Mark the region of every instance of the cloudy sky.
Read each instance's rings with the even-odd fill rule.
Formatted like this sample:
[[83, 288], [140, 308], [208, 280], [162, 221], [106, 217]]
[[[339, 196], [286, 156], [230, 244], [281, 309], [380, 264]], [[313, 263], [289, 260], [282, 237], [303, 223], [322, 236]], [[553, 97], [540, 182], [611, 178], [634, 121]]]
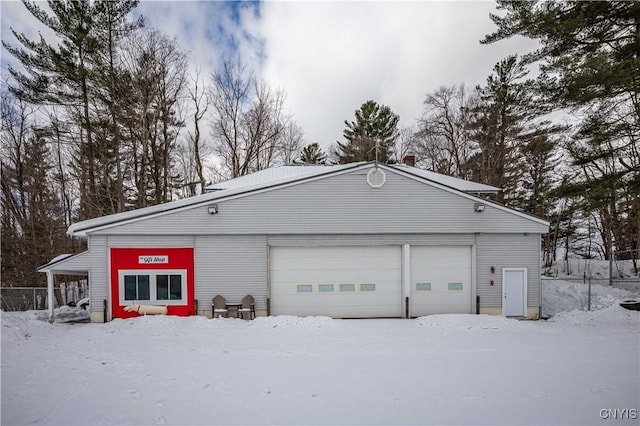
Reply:
[[[520, 39], [507, 40], [491, 46], [480, 45], [478, 41], [495, 28], [488, 14], [496, 11], [495, 3], [482, 1], [344, 2], [269, 1], [258, 3], [242, 3], [203, 1], [160, 1], [142, 0], [136, 12], [144, 15], [147, 25], [177, 38], [182, 47], [190, 53], [191, 69], [201, 68], [203, 74], [210, 74], [225, 56], [237, 56], [252, 67], [271, 87], [284, 89], [287, 97], [287, 108], [305, 132], [305, 143], [318, 142], [325, 148], [342, 137], [345, 119], [352, 120], [356, 109], [368, 99], [387, 105], [400, 116], [400, 127], [411, 126], [421, 114], [425, 95], [441, 86], [464, 83], [470, 87], [483, 83], [497, 61], [512, 53], [526, 53], [535, 46], [531, 41]], [[2, 40], [13, 42], [9, 26], [34, 37], [41, 28], [19, 1], [1, 1]], [[2, 73], [6, 75], [7, 52], [2, 49]]]

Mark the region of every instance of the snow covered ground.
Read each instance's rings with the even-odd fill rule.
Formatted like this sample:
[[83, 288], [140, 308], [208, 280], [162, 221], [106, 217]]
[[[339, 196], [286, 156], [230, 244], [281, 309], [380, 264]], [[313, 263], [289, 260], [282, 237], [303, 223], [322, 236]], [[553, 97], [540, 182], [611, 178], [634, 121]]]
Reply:
[[[580, 310], [587, 311], [589, 306], [588, 285], [580, 281], [569, 281], [549, 279], [542, 278], [542, 314], [543, 318], [553, 316], [559, 313], [575, 310]], [[618, 303], [622, 300], [640, 298], [639, 294], [607, 285], [591, 284], [591, 310], [599, 310], [613, 305]]]
[[545, 283], [545, 298], [556, 315], [548, 321], [520, 321], [487, 315], [439, 315], [410, 320], [334, 320], [323, 317], [269, 317], [250, 321], [196, 317], [144, 317], [101, 324], [50, 323], [38, 319], [38, 312], [2, 313], [1, 419], [2, 425], [188, 424], [638, 424], [640, 405], [640, 312], [622, 309], [617, 302], [627, 296], [607, 287], [600, 289], [598, 310], [590, 312], [575, 310], [581, 302], [571, 294], [572, 283], [556, 284]]

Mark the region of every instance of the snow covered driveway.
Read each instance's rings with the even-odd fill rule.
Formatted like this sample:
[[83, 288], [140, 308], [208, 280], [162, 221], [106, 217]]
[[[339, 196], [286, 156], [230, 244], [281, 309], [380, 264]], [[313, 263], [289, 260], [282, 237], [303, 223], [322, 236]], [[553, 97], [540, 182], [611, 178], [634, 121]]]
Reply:
[[196, 317], [144, 317], [101, 324], [51, 324], [36, 319], [35, 313], [2, 313], [2, 425], [42, 424], [68, 425], [117, 424], [554, 424], [637, 424], [640, 395], [640, 313], [614, 306], [598, 311], [561, 313], [549, 321], [530, 322], [483, 315], [441, 315], [409, 320], [332, 320], [328, 318], [269, 317], [250, 321]]

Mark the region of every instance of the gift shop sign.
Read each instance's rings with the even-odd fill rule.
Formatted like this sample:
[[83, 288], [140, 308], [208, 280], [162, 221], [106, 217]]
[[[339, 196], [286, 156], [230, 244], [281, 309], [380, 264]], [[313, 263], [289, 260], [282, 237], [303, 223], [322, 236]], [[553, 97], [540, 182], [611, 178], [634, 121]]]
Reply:
[[138, 263], [141, 264], [168, 264], [169, 262], [169, 256], [167, 255], [149, 255], [145, 256], [138, 256]]

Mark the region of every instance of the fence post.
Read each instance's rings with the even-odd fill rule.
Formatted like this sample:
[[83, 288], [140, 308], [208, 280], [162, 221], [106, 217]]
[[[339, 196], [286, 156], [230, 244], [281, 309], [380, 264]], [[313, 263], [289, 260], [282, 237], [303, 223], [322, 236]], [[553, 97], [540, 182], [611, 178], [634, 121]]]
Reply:
[[588, 281], [588, 311], [592, 310], [591, 309], [591, 276], [589, 276]]
[[610, 253], [609, 266], [609, 285], [612, 286], [613, 280], [613, 260], [614, 254], [613, 249], [613, 245], [611, 245]]

